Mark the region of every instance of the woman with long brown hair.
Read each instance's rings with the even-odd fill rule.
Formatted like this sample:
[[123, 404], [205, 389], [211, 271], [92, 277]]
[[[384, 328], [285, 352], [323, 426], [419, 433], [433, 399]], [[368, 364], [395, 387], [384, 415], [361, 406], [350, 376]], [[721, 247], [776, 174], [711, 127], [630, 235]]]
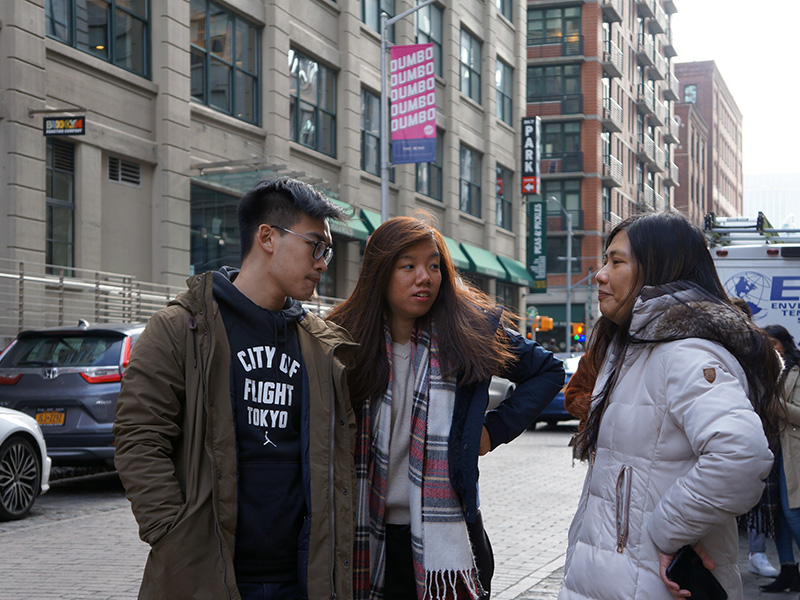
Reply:
[[570, 530], [564, 581], [559, 599], [681, 599], [689, 594], [666, 576], [666, 567], [681, 547], [691, 545], [733, 600], [743, 597], [737, 565], [738, 545], [736, 518], [758, 501], [773, 460], [766, 440], [777, 432], [779, 407], [776, 383], [781, 367], [767, 337], [731, 304], [718, 278], [702, 232], [675, 211], [632, 216], [613, 229], [606, 243], [603, 268], [596, 274], [601, 317], [594, 328], [587, 357], [589, 373], [597, 373], [587, 422], [577, 439], [579, 456], [589, 462], [584, 488]]
[[[349, 298], [331, 311], [327, 318], [345, 327], [359, 344], [355, 369], [349, 374], [349, 386], [358, 415], [359, 429], [356, 458], [358, 497], [354, 583], [356, 598], [411, 599], [428, 597], [471, 598], [488, 597], [494, 561], [478, 508], [478, 457], [518, 436], [556, 395], [564, 380], [563, 364], [549, 352], [506, 327], [502, 312], [486, 295], [459, 278], [441, 233], [422, 220], [414, 217], [396, 217], [382, 224], [368, 240], [357, 286]], [[516, 392], [487, 414], [489, 379], [497, 374], [517, 383]]]

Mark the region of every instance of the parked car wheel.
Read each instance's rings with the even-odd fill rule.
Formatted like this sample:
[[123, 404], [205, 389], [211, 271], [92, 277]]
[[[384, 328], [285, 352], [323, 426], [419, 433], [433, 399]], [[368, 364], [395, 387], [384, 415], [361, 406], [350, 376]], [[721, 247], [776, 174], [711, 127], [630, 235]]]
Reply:
[[0, 520], [13, 520], [22, 518], [30, 511], [40, 490], [41, 474], [41, 468], [37, 456], [37, 451], [32, 442], [23, 437], [11, 437], [0, 448]]

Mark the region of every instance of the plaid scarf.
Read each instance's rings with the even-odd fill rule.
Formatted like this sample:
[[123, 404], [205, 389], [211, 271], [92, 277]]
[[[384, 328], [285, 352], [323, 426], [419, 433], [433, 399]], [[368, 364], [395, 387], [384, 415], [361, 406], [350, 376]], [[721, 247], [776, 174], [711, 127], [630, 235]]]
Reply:
[[[434, 327], [431, 333], [415, 330], [412, 336], [412, 368], [414, 375], [412, 416], [410, 426], [409, 475], [410, 492], [409, 499], [411, 538], [418, 599], [470, 598], [477, 599], [482, 593], [460, 500], [449, 481], [448, 440], [455, 401], [455, 383], [442, 378]], [[361, 409], [356, 455], [356, 467], [358, 500], [354, 555], [354, 593], [357, 600], [381, 600], [384, 594], [385, 568], [385, 505], [391, 423], [392, 381], [392, 345], [389, 329], [385, 328], [385, 347], [390, 366], [390, 380], [383, 397], [366, 399]]]

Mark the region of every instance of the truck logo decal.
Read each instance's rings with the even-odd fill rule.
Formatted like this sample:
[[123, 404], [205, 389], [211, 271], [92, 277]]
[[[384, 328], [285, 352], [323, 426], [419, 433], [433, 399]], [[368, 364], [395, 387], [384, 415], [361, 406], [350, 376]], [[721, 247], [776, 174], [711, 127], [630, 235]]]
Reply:
[[739, 297], [747, 303], [751, 310], [754, 320], [758, 320], [766, 316], [770, 296], [771, 282], [769, 278], [762, 274], [754, 271], [745, 271], [734, 274], [724, 284], [725, 290], [729, 297]]

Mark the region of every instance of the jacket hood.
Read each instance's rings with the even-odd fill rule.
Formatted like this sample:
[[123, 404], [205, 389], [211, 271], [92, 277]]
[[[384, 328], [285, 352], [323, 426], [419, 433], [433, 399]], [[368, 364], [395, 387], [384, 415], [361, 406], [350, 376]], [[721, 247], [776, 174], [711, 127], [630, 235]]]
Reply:
[[647, 286], [643, 288], [634, 305], [629, 333], [631, 344], [642, 344], [672, 341], [690, 338], [700, 338], [720, 343], [738, 358], [756, 351], [759, 346], [758, 330], [746, 316], [736, 307], [722, 302], [694, 283], [686, 281], [679, 281], [657, 286]]

